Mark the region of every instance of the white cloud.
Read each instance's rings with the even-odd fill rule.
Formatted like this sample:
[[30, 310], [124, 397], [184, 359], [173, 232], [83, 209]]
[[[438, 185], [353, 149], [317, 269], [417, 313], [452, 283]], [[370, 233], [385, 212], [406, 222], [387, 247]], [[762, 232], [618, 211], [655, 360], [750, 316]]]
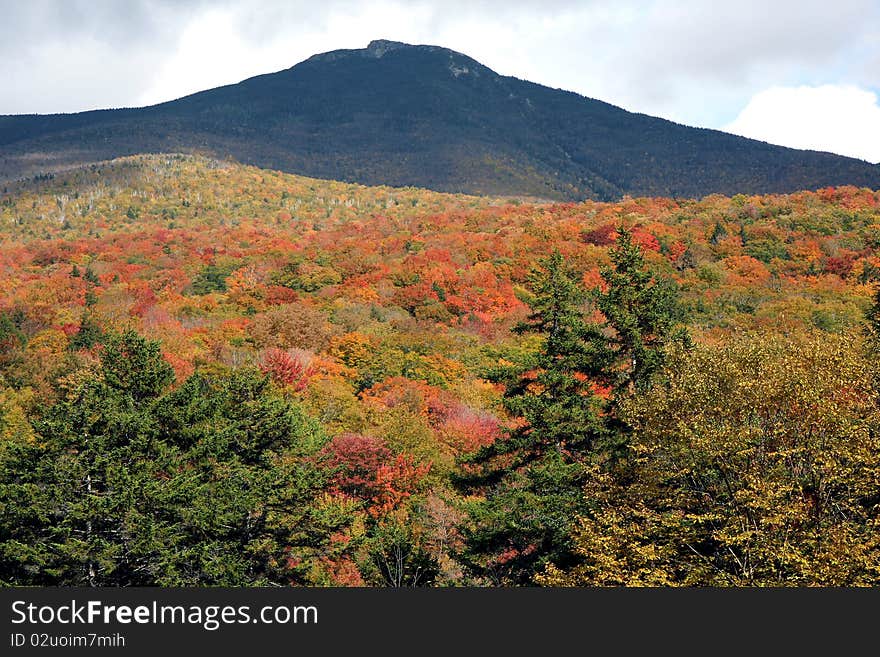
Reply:
[[823, 86], [773, 87], [754, 95], [735, 120], [722, 129], [726, 131], [772, 143], [797, 148], [826, 151], [858, 158], [874, 163], [880, 162], [880, 105], [876, 94], [853, 85], [821, 85]]
[[[249, 77], [286, 69], [317, 53], [340, 48], [363, 48], [372, 38], [387, 38], [417, 41], [424, 35], [425, 16], [421, 6], [402, 6], [377, 3], [358, 5], [336, 2], [329, 5], [319, 14], [308, 12], [299, 4], [273, 6], [277, 13], [255, 14], [253, 6], [248, 6], [246, 11], [235, 5], [217, 7], [194, 16], [180, 32], [176, 48], [167, 52], [158, 73], [137, 99], [137, 104], [143, 105], [162, 102], [207, 89], [240, 81]], [[388, 26], [387, 18], [392, 12], [396, 8], [395, 25]], [[278, 24], [294, 26], [289, 31], [279, 30]], [[274, 5], [264, 5], [267, 10]]]

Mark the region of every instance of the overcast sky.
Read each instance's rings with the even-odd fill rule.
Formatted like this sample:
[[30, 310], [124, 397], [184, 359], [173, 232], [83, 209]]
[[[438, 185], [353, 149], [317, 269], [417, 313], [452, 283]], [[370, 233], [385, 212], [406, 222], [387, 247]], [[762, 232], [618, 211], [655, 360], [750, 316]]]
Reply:
[[624, 107], [692, 125], [716, 128], [789, 146], [825, 150], [880, 162], [880, 0], [855, 0], [469, 0], [361, 1], [349, 0], [0, 0], [0, 113], [47, 113], [150, 104], [292, 66], [313, 54], [339, 48], [359, 48], [376, 38], [441, 45], [466, 53], [500, 73], [574, 91]]

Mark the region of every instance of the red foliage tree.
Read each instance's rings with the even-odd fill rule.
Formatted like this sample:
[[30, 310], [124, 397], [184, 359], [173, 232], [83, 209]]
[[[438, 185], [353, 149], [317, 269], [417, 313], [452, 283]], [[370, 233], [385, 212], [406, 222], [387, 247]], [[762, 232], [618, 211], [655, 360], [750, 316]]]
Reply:
[[415, 490], [430, 468], [429, 464], [417, 464], [409, 456], [401, 454], [394, 456], [383, 439], [351, 433], [345, 433], [333, 439], [322, 451], [325, 465], [333, 474], [331, 481], [334, 492], [358, 499], [369, 505], [369, 514], [376, 516], [394, 509]]
[[596, 228], [582, 233], [581, 238], [585, 243], [597, 246], [608, 246], [614, 243], [617, 238], [616, 224], [610, 223], [599, 226]]
[[458, 453], [468, 453], [492, 443], [501, 436], [501, 425], [497, 418], [488, 412], [475, 410], [459, 403], [449, 411], [440, 430], [441, 439]]
[[322, 453], [326, 458], [326, 466], [333, 472], [332, 483], [335, 491], [365, 501], [369, 501], [381, 492], [376, 477], [376, 473], [382, 465], [392, 460], [392, 454], [382, 439], [351, 433], [345, 433], [333, 439], [324, 449]]
[[273, 381], [281, 385], [290, 386], [297, 392], [305, 389], [313, 372], [303, 355], [293, 353], [276, 348], [270, 348], [264, 352], [259, 365], [260, 370], [271, 377]]

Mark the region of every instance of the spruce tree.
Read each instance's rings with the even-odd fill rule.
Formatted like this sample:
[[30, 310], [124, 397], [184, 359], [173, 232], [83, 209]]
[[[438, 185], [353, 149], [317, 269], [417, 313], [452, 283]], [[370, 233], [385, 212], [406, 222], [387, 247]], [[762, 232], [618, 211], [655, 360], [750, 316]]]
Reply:
[[[171, 367], [160, 358], [158, 346], [132, 332], [106, 338], [104, 366], [98, 376], [85, 381], [33, 423], [38, 440], [14, 445], [5, 453], [0, 476], [0, 498], [5, 502], [0, 510], [0, 558], [13, 583], [92, 586], [151, 583], [154, 560], [173, 542], [167, 518], [155, 512], [166, 505], [171, 490], [166, 484], [166, 476], [176, 466], [167, 449], [155, 439], [155, 427], [149, 412], [173, 377]], [[123, 363], [131, 375], [121, 377]], [[140, 371], [150, 372], [141, 382]]]
[[647, 388], [664, 360], [668, 347], [675, 343], [686, 345], [690, 344], [687, 332], [682, 325], [683, 313], [678, 301], [678, 290], [670, 280], [658, 277], [647, 268], [641, 248], [634, 243], [631, 231], [620, 226], [615, 246], [609, 251], [613, 265], [600, 270], [607, 289], [593, 291], [596, 305], [606, 318], [606, 330], [602, 335], [602, 347], [609, 350], [610, 359], [604, 363], [603, 377], [613, 391], [613, 399]]
[[[503, 402], [507, 411], [518, 420], [517, 429], [463, 461], [459, 487], [478, 498], [469, 505], [469, 523], [464, 528], [466, 547], [460, 558], [473, 574], [499, 584], [529, 584], [549, 561], [563, 568], [580, 559], [571, 545], [576, 518], [589, 512], [590, 501], [582, 495], [590, 465], [625, 454], [630, 429], [618, 418], [617, 407], [623, 399], [650, 387], [672, 342], [688, 343], [674, 285], [652, 274], [629, 230], [621, 227], [610, 255], [612, 264], [601, 271], [606, 289], [588, 292], [581, 287], [581, 277], [568, 266], [558, 251], [542, 261], [530, 278], [530, 316], [513, 330], [519, 333], [534, 333], [543, 337], [542, 348], [519, 362], [490, 372], [489, 379], [505, 384]], [[590, 323], [583, 316], [590, 300], [604, 316], [604, 322]]]
[[37, 440], [10, 442], [0, 453], [0, 583], [24, 585], [130, 586], [135, 585], [277, 585], [308, 581], [310, 567], [334, 550], [330, 537], [351, 521], [350, 512], [325, 500], [327, 477], [316, 457], [326, 439], [321, 429], [254, 369], [206, 378], [195, 374], [172, 391], [173, 372], [160, 353], [159, 345], [130, 332], [104, 337], [98, 374], [81, 383], [33, 423]]
[[556, 250], [535, 269], [529, 279], [532, 295], [527, 301], [532, 311], [526, 320], [513, 329], [519, 333], [536, 333], [544, 338], [541, 349], [520, 362], [491, 371], [487, 378], [505, 384], [504, 406], [512, 416], [521, 418], [521, 424], [504, 438], [480, 450], [462, 463], [463, 474], [458, 482], [464, 491], [484, 496], [469, 507], [471, 523], [464, 528], [467, 545], [461, 558], [474, 574], [499, 584], [528, 584], [547, 560], [565, 563], [570, 553], [570, 524], [582, 508], [583, 458], [601, 432], [600, 401], [593, 393], [591, 381], [602, 370], [609, 356], [598, 328], [586, 322], [583, 316], [587, 296], [580, 284], [580, 277]]

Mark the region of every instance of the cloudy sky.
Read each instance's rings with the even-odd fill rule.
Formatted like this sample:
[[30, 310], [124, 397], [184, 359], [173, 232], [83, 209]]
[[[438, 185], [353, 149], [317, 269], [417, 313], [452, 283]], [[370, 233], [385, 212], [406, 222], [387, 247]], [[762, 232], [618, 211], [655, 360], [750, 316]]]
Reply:
[[625, 108], [697, 126], [717, 128], [779, 144], [834, 152], [880, 162], [880, 2], [874, 0], [417, 0], [407, 1], [307, 0], [0, 0], [0, 114], [70, 112], [88, 109], [152, 104], [259, 74], [287, 68], [317, 52], [360, 47], [377, 38], [447, 46], [470, 55], [496, 71], [605, 100]]

